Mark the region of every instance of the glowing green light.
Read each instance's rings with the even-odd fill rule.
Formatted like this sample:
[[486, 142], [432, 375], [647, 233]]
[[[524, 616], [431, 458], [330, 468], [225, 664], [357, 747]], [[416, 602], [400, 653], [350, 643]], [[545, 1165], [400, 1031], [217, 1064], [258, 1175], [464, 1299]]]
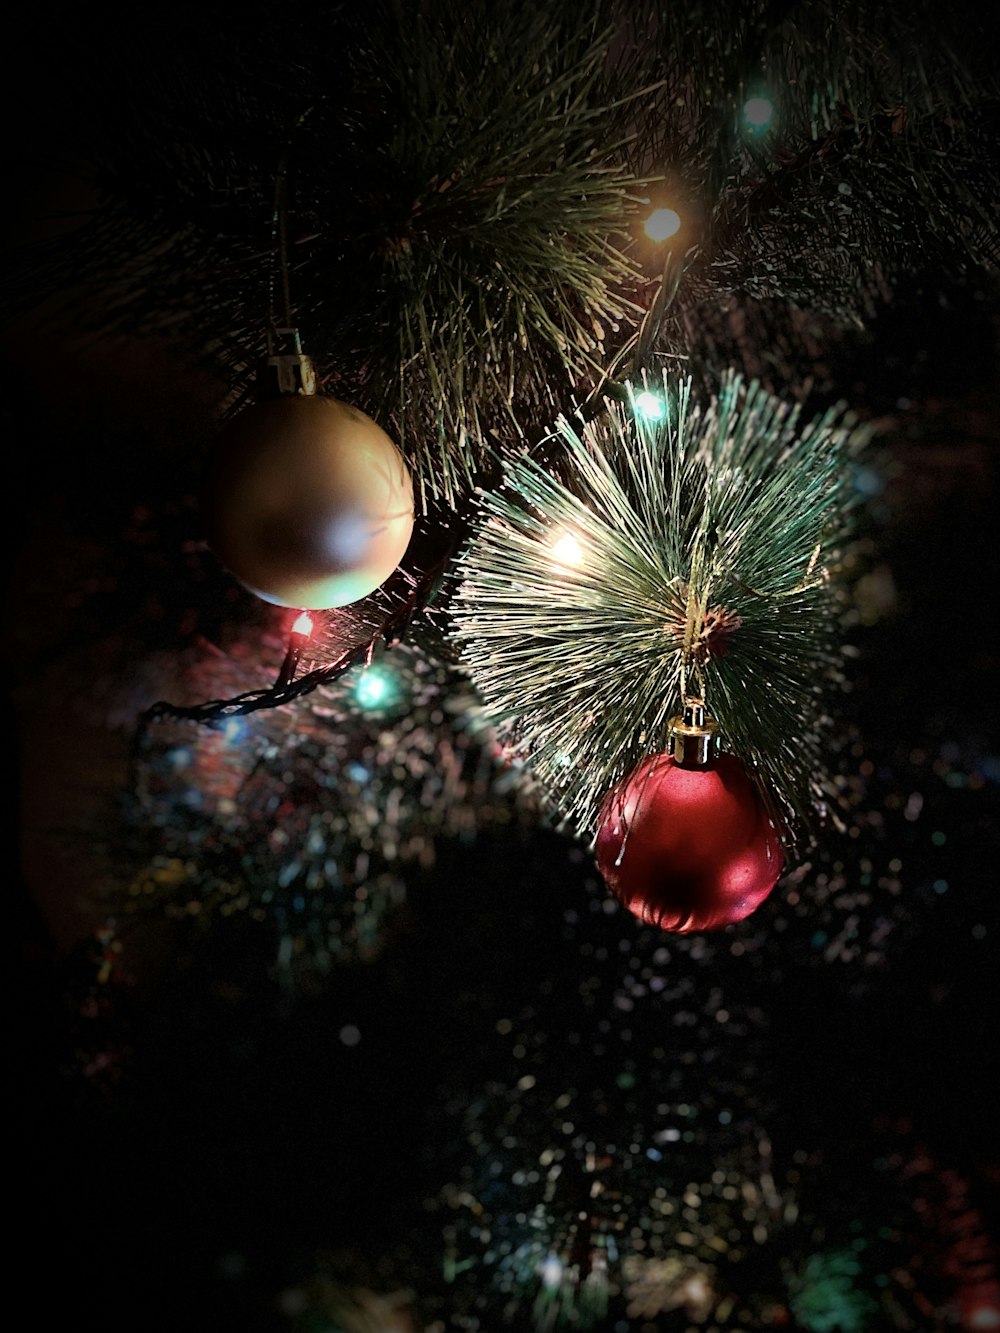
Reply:
[[770, 126], [774, 113], [774, 108], [772, 103], [767, 97], [755, 96], [748, 99], [743, 107], [743, 114], [746, 125], [755, 131], [762, 132]]
[[649, 391], [641, 391], [635, 398], [635, 409], [644, 418], [648, 420], [660, 420], [665, 416], [666, 406], [663, 398]]
[[392, 674], [383, 667], [369, 667], [362, 672], [358, 678], [353, 691], [355, 700], [362, 709], [379, 709], [391, 704], [398, 695], [398, 687]]

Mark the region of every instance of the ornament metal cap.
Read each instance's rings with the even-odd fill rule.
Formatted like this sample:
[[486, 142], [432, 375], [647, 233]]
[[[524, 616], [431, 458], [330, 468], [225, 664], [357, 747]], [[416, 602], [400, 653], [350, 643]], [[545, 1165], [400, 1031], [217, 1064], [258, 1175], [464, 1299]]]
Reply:
[[678, 766], [687, 769], [707, 769], [713, 766], [719, 748], [717, 723], [706, 715], [704, 702], [700, 700], [685, 700], [682, 714], [672, 717], [669, 724], [668, 752]]
[[277, 328], [267, 333], [268, 354], [257, 375], [257, 395], [261, 400], [286, 396], [314, 396], [317, 391], [315, 371], [311, 358], [303, 353], [298, 329], [290, 328]]

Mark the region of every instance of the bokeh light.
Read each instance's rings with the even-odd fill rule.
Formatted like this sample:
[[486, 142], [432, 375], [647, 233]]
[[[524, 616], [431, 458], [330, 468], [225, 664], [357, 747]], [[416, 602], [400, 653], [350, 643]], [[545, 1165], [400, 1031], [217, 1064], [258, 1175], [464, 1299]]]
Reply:
[[754, 131], [763, 132], [770, 128], [774, 115], [774, 107], [772, 102], [766, 97], [758, 95], [748, 99], [743, 106], [743, 115], [746, 126]]
[[399, 700], [401, 692], [400, 683], [394, 672], [384, 665], [367, 666], [358, 676], [353, 691], [353, 698], [360, 707], [366, 710], [387, 709]]
[[655, 241], [665, 241], [678, 233], [682, 224], [681, 216], [674, 210], [670, 208], [658, 208], [653, 211], [647, 219], [644, 225], [644, 231], [649, 238]]

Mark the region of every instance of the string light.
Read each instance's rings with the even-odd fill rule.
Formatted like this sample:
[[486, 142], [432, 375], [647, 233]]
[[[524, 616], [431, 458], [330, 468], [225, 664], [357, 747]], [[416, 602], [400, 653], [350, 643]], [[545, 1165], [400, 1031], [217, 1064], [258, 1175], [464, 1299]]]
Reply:
[[385, 666], [370, 666], [359, 675], [353, 691], [355, 701], [362, 709], [373, 711], [393, 705], [399, 694], [398, 683], [393, 673]]
[[657, 208], [650, 214], [644, 225], [645, 234], [651, 239], [657, 241], [666, 240], [675, 235], [680, 229], [682, 220], [679, 214], [671, 208]]
[[636, 394], [634, 402], [637, 413], [646, 420], [662, 420], [666, 413], [666, 405], [664, 400], [661, 396], [647, 390]]
[[577, 568], [583, 564], [584, 556], [583, 548], [577, 538], [570, 533], [566, 532], [559, 536], [552, 546], [552, 554], [554, 563]]
[[296, 673], [303, 652], [311, 636], [313, 629], [313, 619], [306, 611], [302, 611], [295, 620], [290, 631], [288, 648], [275, 683], [275, 688], [282, 688], [291, 683]]

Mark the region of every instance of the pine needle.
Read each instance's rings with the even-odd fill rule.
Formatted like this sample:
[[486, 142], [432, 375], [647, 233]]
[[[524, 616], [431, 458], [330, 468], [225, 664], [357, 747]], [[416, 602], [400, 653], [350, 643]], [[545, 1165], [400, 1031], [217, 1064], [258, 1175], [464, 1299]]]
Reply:
[[668, 722], [681, 708], [683, 694], [703, 696], [723, 733], [724, 747], [750, 766], [786, 831], [789, 847], [808, 839], [831, 790], [823, 762], [830, 691], [840, 674], [838, 563], [849, 540], [854, 500], [851, 463], [868, 435], [838, 408], [803, 423], [798, 410], [731, 372], [714, 398], [696, 402], [692, 379], [662, 380], [666, 415], [658, 422], [643, 419], [631, 385], [627, 405], [609, 403], [605, 417], [578, 429], [563, 418], [557, 428], [559, 476], [530, 456], [510, 466], [503, 490], [481, 495], [479, 524], [461, 557], [453, 612], [463, 659], [502, 732], [527, 758], [562, 821], [592, 836], [603, 795], [646, 754], [666, 749]]

